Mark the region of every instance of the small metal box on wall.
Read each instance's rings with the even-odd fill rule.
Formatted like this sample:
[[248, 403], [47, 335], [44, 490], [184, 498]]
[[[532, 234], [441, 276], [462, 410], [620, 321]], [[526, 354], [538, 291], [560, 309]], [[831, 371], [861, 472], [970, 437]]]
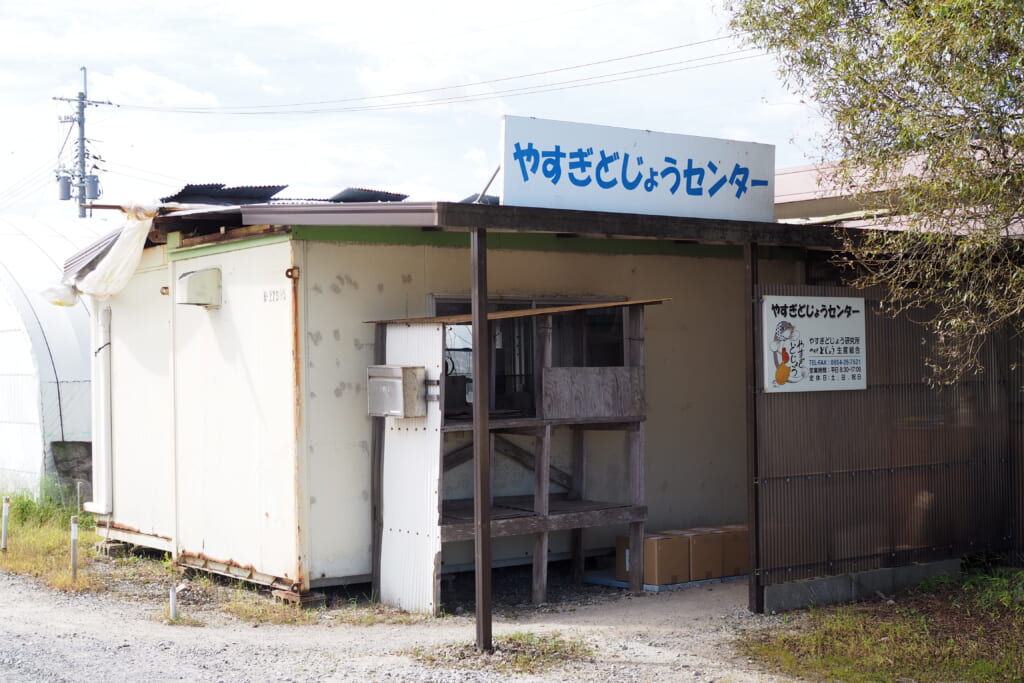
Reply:
[[422, 417], [426, 416], [426, 371], [424, 367], [392, 365], [368, 366], [367, 373], [367, 385], [368, 415], [378, 417], [394, 417], [401, 418]]

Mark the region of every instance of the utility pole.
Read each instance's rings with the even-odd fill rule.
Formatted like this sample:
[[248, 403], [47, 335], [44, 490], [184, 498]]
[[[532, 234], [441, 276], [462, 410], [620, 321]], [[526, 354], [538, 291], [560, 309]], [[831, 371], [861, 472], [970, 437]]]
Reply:
[[57, 168], [57, 176], [60, 200], [69, 200], [72, 196], [71, 190], [72, 186], [77, 190], [78, 209], [80, 218], [86, 217], [87, 201], [98, 199], [100, 195], [98, 175], [86, 173], [86, 161], [87, 157], [85, 131], [85, 109], [87, 105], [112, 104], [108, 102], [91, 101], [87, 97], [87, 69], [83, 65], [81, 69], [83, 76], [83, 88], [76, 98], [67, 98], [55, 97], [54, 100], [76, 103], [76, 115], [61, 117], [60, 122], [77, 124], [78, 130], [77, 161], [74, 169]]

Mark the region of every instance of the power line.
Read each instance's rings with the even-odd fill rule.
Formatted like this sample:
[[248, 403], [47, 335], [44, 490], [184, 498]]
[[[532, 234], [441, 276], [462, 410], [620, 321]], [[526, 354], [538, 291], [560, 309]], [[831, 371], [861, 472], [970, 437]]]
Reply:
[[0, 200], [4, 200], [8, 196], [18, 194], [24, 187], [34, 183], [42, 176], [50, 180], [52, 171], [50, 162], [47, 162], [31, 171], [25, 176], [0, 192]]
[[[380, 111], [473, 102], [502, 98], [546, 93], [607, 84], [675, 73], [742, 61], [765, 56], [763, 52], [718, 61], [659, 71], [652, 73], [637, 73], [691, 62], [696, 60], [690, 60], [585, 78], [493, 92], [412, 102], [325, 109], [299, 112], [281, 112], [280, 115], [299, 114], [314, 114], [371, 111]], [[719, 56], [739, 54], [741, 52], [725, 53]], [[618, 78], [612, 76], [623, 76]]]
[[17, 204], [28, 197], [37, 193], [52, 182], [52, 179], [48, 173], [42, 173], [33, 179], [28, 183], [23, 184], [18, 190], [8, 190], [3, 197], [0, 197], [0, 209], [6, 209]]
[[[273, 105], [251, 105], [208, 107], [164, 107], [122, 104], [114, 104], [118, 108], [128, 110], [173, 113], [224, 115], [299, 114], [344, 111], [349, 109], [341, 108], [289, 111], [305, 107], [317, 107], [411, 96], [476, 87], [582, 69], [654, 55], [731, 39], [733, 34], [659, 49], [575, 65], [455, 85], [451, 85], [379, 95]], [[636, 69], [631, 71], [650, 70], [690, 62], [749, 52], [751, 48]], [[576, 79], [580, 81], [623, 74], [628, 71]], [[369, 105], [356, 110], [371, 110], [375, 105]], [[384, 103], [378, 107], [385, 109], [392, 105]], [[531, 87], [548, 87], [555, 84], [545, 84]], [[404, 107], [409, 103], [399, 103]], [[573, 82], [565, 81], [557, 84]]]
[[[174, 183], [186, 183], [187, 181], [176, 177], [154, 172], [149, 170], [126, 164], [120, 162], [116, 162], [105, 160], [105, 163], [109, 165], [147, 174], [155, 178], [163, 178]], [[123, 173], [120, 174], [129, 177], [136, 177]]]

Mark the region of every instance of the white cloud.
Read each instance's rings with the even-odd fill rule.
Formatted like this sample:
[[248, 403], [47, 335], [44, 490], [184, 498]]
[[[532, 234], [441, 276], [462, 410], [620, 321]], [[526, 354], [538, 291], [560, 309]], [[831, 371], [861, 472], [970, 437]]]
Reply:
[[[724, 18], [713, 13], [710, 4], [672, 0], [523, 0], [513, 6], [464, 0], [436, 3], [395, 0], [384, 5], [293, 0], [286, 9], [268, 0], [181, 1], [138, 8], [127, 0], [105, 0], [86, 11], [70, 0], [47, 0], [36, 3], [9, 3], [0, 9], [0, 84], [4, 89], [0, 112], [6, 126], [0, 137], [0, 195], [37, 170], [31, 202], [53, 194], [48, 174], [67, 129], [56, 117], [72, 113], [69, 105], [52, 102], [51, 96], [75, 97], [82, 85], [81, 65], [89, 67], [89, 97], [124, 104], [173, 108], [272, 105], [352, 99], [332, 107], [364, 107], [389, 101], [358, 98], [485, 81], [484, 86], [416, 95], [423, 100], [474, 93], [491, 99], [401, 109], [265, 116], [167, 113], [100, 107], [87, 109], [89, 147], [108, 161], [102, 179], [107, 199], [166, 196], [185, 182], [289, 183], [289, 196], [325, 196], [353, 184], [407, 192], [415, 199], [459, 199], [480, 190], [496, 166], [501, 115], [516, 114], [699, 135], [735, 136], [777, 144], [777, 158], [795, 166], [803, 150], [789, 141], [813, 129], [802, 106], [770, 104], [792, 99], [776, 84], [771, 61], [766, 58], [698, 69], [668, 63], [736, 49], [728, 40], [524, 79], [499, 79], [678, 46], [724, 35]], [[641, 79], [624, 73], [617, 82], [584, 87], [584, 80], [547, 93], [525, 94], [504, 91], [658, 65], [689, 70]]]
[[224, 67], [224, 71], [230, 74], [237, 74], [251, 76], [266, 76], [271, 73], [268, 69], [253, 62], [244, 55], [240, 53], [235, 53], [232, 60], [231, 64]]

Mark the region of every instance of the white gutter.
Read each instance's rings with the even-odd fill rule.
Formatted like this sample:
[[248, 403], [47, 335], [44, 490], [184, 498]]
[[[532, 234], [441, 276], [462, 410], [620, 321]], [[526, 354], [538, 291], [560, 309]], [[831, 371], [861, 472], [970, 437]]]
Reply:
[[99, 345], [94, 353], [93, 362], [93, 376], [97, 401], [96, 410], [94, 419], [92, 465], [92, 480], [93, 500], [82, 505], [85, 511], [105, 516], [112, 512], [111, 384], [111, 308], [106, 305], [99, 314]]

